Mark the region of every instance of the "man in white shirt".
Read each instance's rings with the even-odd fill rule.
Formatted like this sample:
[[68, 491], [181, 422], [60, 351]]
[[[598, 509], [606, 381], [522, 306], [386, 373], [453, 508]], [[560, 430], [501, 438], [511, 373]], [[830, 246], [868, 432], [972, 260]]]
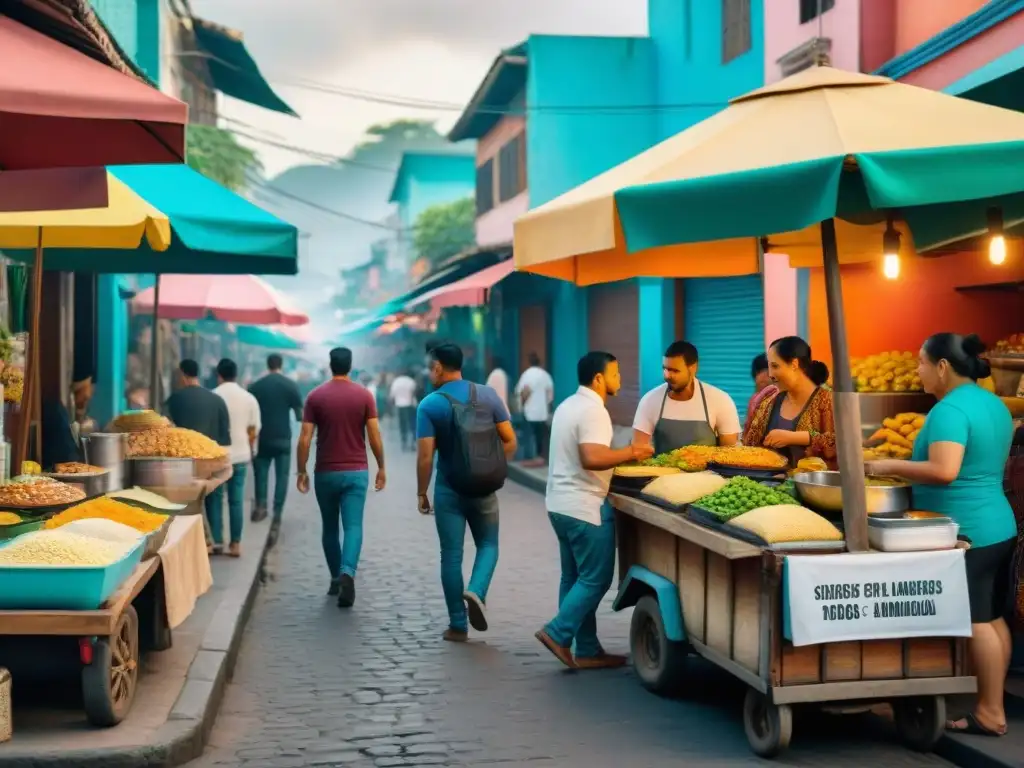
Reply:
[[508, 376], [499, 357], [494, 357], [492, 361], [492, 369], [486, 380], [485, 384], [496, 392], [499, 398], [505, 406], [506, 410], [508, 409]]
[[736, 404], [727, 393], [698, 379], [698, 353], [695, 346], [685, 341], [675, 341], [666, 350], [663, 360], [664, 384], [648, 392], [641, 400], [637, 408], [633, 425], [635, 442], [652, 444], [658, 455], [689, 445], [727, 446], [736, 445], [742, 432]]
[[554, 398], [554, 383], [552, 377], [541, 365], [539, 356], [535, 353], [529, 353], [529, 367], [522, 374], [516, 386], [516, 393], [519, 398], [523, 415], [533, 434], [538, 463], [542, 465], [548, 461], [549, 449], [548, 420], [550, 416], [550, 408]]
[[[258, 402], [253, 395], [237, 383], [238, 370], [235, 362], [229, 359], [222, 359], [217, 365], [218, 387], [213, 391], [225, 401], [229, 415], [231, 443], [229, 449], [230, 460], [233, 466], [233, 476], [225, 483], [228, 500], [230, 540], [228, 555], [239, 558], [244, 514], [244, 491], [248, 466], [252, 460], [257, 439], [261, 426], [261, 414]], [[207, 510], [215, 551], [223, 545], [223, 486], [212, 493], [213, 501], [207, 505]]]
[[596, 637], [596, 610], [612, 583], [615, 561], [615, 528], [613, 511], [606, 502], [613, 468], [625, 462], [645, 459], [654, 454], [651, 446], [634, 444], [620, 449], [611, 449], [613, 428], [605, 400], [619, 391], [621, 383], [617, 359], [607, 352], [591, 351], [578, 361], [579, 390], [558, 407], [553, 418], [546, 504], [551, 522], [559, 541], [562, 568], [558, 614], [534, 636], [564, 664], [573, 669], [613, 668], [625, 665], [626, 657], [605, 653]]
[[415, 431], [417, 399], [416, 395], [417, 385], [414, 379], [406, 373], [396, 376], [391, 385], [389, 396], [396, 410], [398, 419], [402, 450], [415, 450]]

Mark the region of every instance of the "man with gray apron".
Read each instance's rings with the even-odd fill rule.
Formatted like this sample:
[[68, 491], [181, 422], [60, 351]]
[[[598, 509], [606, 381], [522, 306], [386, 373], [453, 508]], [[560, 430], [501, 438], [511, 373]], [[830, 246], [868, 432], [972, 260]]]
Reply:
[[731, 397], [724, 391], [697, 379], [698, 355], [696, 348], [687, 341], [675, 341], [666, 350], [663, 361], [664, 384], [648, 392], [639, 403], [634, 421], [634, 442], [642, 444], [653, 442], [655, 453], [659, 455], [689, 445], [725, 446], [734, 445], [739, 441], [741, 429], [737, 408]]

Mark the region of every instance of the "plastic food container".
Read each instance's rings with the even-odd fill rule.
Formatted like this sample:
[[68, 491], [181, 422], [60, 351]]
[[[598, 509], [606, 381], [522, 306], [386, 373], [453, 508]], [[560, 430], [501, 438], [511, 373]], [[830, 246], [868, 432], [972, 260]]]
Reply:
[[903, 518], [868, 518], [868, 532], [870, 546], [877, 550], [887, 552], [899, 552], [950, 549], [956, 547], [959, 525], [948, 518], [909, 519]]
[[[108, 566], [0, 566], [0, 610], [95, 610], [111, 597], [132, 573], [141, 560], [147, 541], [141, 540], [124, 558]], [[9, 542], [0, 545], [7, 546]]]

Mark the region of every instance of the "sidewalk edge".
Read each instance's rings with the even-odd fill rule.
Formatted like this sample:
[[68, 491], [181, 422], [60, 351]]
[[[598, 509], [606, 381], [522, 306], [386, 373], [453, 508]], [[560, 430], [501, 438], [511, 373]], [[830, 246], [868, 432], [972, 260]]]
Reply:
[[543, 494], [546, 490], [546, 481], [532, 473], [512, 463], [508, 464], [508, 479], [528, 489]]

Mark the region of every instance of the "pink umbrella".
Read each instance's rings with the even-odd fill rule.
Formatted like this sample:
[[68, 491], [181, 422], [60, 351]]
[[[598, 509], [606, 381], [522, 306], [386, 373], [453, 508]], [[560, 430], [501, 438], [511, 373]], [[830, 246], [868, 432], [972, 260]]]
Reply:
[[252, 275], [161, 275], [157, 286], [141, 291], [133, 301], [133, 309], [152, 313], [156, 305], [159, 319], [197, 320], [211, 317], [221, 321], [252, 325], [305, 325], [310, 321], [306, 314], [292, 308], [279, 292], [259, 277]]

